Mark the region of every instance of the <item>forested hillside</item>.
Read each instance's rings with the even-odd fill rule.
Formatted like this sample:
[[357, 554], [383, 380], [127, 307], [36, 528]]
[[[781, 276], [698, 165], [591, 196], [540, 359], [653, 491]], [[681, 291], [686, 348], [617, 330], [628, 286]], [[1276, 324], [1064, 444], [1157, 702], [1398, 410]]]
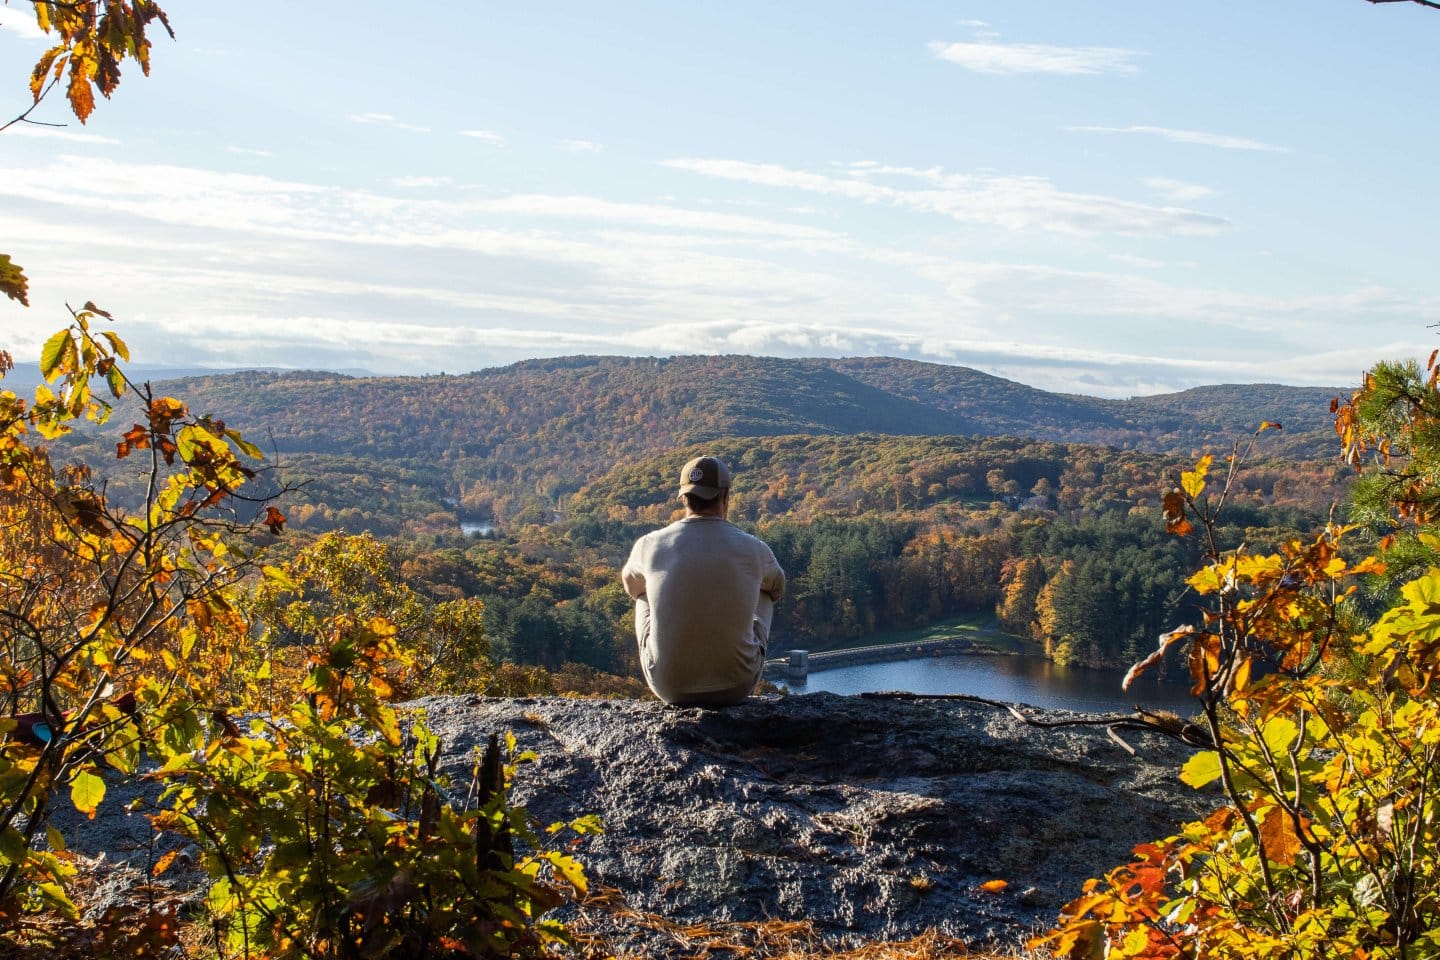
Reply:
[[791, 359], [741, 356], [665, 358], [577, 357], [530, 361], [459, 376], [404, 378], [355, 378], [319, 373], [249, 373], [186, 379], [173, 387], [202, 407], [212, 402], [240, 420], [266, 424], [282, 447], [331, 452], [362, 446], [377, 454], [501, 457], [542, 447], [553, 457], [570, 444], [633, 451], [726, 436], [838, 433], [1007, 435], [1090, 443], [1162, 452], [1227, 441], [1252, 429], [1257, 418], [1285, 423], [1287, 454], [1330, 454], [1329, 402], [1340, 390], [1265, 385], [1203, 387], [1181, 393], [1119, 401], [1050, 393], [967, 368], [889, 358]]
[[[1188, 455], [1200, 448], [1225, 449], [1264, 420], [1284, 423], [1286, 430], [1266, 446], [1269, 453], [1296, 458], [1329, 457], [1332, 439], [1328, 408], [1334, 390], [1288, 387], [1209, 387], [1172, 395], [1121, 401], [1053, 394], [961, 367], [886, 358], [792, 360], [744, 356], [651, 358], [579, 357], [530, 361], [460, 376], [357, 378], [314, 372], [253, 372], [181, 380], [166, 385], [198, 409], [224, 410], [233, 426], [258, 431], [279, 454], [357, 457], [406, 465], [456, 504], [462, 515], [507, 523], [547, 521], [568, 495], [623, 465], [690, 444], [717, 439], [799, 435], [1010, 436]], [[896, 490], [900, 507], [915, 492]], [[334, 468], [311, 460], [310, 466], [333, 474]]]
[[[1052, 394], [962, 368], [889, 359], [801, 360], [744, 357], [576, 358], [531, 361], [463, 376], [358, 379], [320, 372], [254, 372], [168, 382], [196, 411], [224, 410], [227, 422], [273, 450], [275, 467], [253, 484], [261, 494], [291, 487], [283, 506], [298, 549], [310, 536], [364, 534], [390, 541], [394, 574], [437, 600], [481, 599], [488, 645], [502, 660], [556, 670], [569, 664], [633, 675], [628, 608], [615, 576], [633, 538], [676, 517], [675, 470], [687, 457], [712, 452], [731, 464], [736, 478], [732, 517], [770, 540], [791, 576], [790, 597], [777, 614], [776, 649], [794, 643], [816, 648], [960, 616], [1000, 616], [1002, 626], [1060, 660], [1113, 667], [1126, 664], [1182, 611], [1184, 571], [1198, 560], [1164, 536], [1159, 503], [1200, 448], [1225, 455], [1263, 419], [1288, 422], [1286, 431], [1268, 431], [1234, 486], [1226, 540], [1262, 545], [1319, 522], [1343, 495], [1351, 470], [1333, 457], [1298, 461], [1280, 454], [1310, 448], [1329, 428], [1328, 391], [1287, 388], [1209, 388], [1123, 402]], [[122, 407], [108, 429], [67, 443], [70, 452], [101, 465], [133, 418]], [[110, 492], [121, 502], [138, 497], [137, 479], [110, 468]], [[463, 537], [462, 521], [491, 530], [484, 540]]]

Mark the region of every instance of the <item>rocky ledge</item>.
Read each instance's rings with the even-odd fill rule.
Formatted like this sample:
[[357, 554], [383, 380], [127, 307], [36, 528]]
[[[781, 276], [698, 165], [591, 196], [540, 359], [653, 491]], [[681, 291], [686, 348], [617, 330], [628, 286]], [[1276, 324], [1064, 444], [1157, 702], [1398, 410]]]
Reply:
[[[1134, 756], [1094, 725], [1043, 729], [1023, 723], [1002, 709], [964, 701], [860, 698], [818, 694], [753, 700], [724, 710], [676, 709], [655, 702], [558, 699], [428, 698], [417, 702], [442, 740], [446, 767], [460, 783], [468, 780], [472, 753], [493, 732], [509, 730], [540, 759], [521, 768], [513, 795], [544, 823], [597, 812], [607, 828], [576, 851], [587, 866], [593, 890], [613, 888], [608, 900], [682, 923], [805, 919], [828, 944], [910, 938], [930, 929], [977, 944], [1015, 941], [1050, 920], [1086, 879], [1122, 861], [1134, 844], [1167, 835], [1206, 804], [1176, 778], [1189, 750], [1163, 735], [1131, 730], [1122, 733]], [[77, 846], [107, 850], [112, 866], [144, 853], [125, 855], [121, 824], [102, 815]], [[648, 934], [587, 913], [585, 925], [644, 953]], [[989, 893], [982, 883], [1005, 880], [1004, 889]]]
[[[909, 938], [930, 928], [975, 943], [1014, 941], [1054, 916], [1085, 879], [1122, 861], [1136, 843], [1165, 836], [1205, 805], [1176, 775], [1190, 751], [1158, 733], [1124, 731], [1130, 754], [1098, 727], [1037, 728], [1000, 709], [961, 701], [907, 701], [819, 695], [756, 699], [725, 710], [675, 709], [653, 702], [455, 698], [420, 701], [458, 766], [490, 731], [509, 729], [541, 759], [520, 771], [514, 794], [545, 822], [594, 811], [602, 816], [607, 831], [582, 851], [595, 887], [617, 887], [631, 908], [682, 922], [809, 920], [830, 943]], [[1005, 890], [989, 894], [980, 884], [1006, 880]]]

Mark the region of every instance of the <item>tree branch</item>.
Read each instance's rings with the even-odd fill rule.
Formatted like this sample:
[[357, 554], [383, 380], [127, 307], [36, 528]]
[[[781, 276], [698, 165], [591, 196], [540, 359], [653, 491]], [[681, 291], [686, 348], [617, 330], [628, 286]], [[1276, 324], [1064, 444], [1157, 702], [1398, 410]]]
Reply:
[[1404, 2], [1408, 2], [1434, 9], [1440, 9], [1440, 3], [1435, 0], [1367, 0], [1373, 4]]
[[[967, 694], [920, 694], [896, 691], [892, 692], [866, 692], [858, 695], [863, 698], [901, 700], [956, 700], [981, 704], [1006, 710], [1019, 721], [1031, 726], [1046, 728], [1077, 726], [1106, 726], [1112, 738], [1117, 738], [1112, 729], [1116, 727], [1145, 730], [1162, 734], [1193, 748], [1214, 749], [1214, 740], [1204, 729], [1193, 723], [1162, 714], [1154, 714], [1139, 708], [1131, 714], [1089, 715], [1071, 719], [1040, 719], [1021, 712], [1015, 704]], [[1122, 742], [1122, 746], [1133, 753], [1130, 747]]]

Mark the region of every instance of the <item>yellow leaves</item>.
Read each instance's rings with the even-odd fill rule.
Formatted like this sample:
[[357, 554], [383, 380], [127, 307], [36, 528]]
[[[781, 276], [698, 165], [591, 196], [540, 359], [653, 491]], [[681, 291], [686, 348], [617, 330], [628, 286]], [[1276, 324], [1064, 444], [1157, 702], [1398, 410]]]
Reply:
[[13, 300], [19, 301], [23, 306], [28, 306], [28, 279], [20, 266], [12, 261], [10, 255], [0, 254], [0, 292]]
[[73, 776], [70, 785], [72, 802], [77, 810], [87, 815], [90, 819], [94, 819], [96, 811], [106, 792], [106, 786], [103, 779], [88, 770], [82, 769]]
[[542, 855], [554, 868], [556, 872], [565, 882], [569, 884], [582, 896], [588, 892], [588, 881], [585, 875], [583, 867], [575, 858], [557, 851], [548, 851]]
[[1213, 461], [1213, 455], [1206, 454], [1200, 458], [1193, 470], [1182, 472], [1181, 477], [1181, 487], [1189, 498], [1193, 500], [1199, 497], [1205, 486], [1205, 480]]
[[1217, 592], [1230, 583], [1230, 572], [1226, 565], [1220, 564], [1213, 564], [1197, 571], [1186, 580], [1187, 584], [1199, 594], [1205, 595]]
[[1197, 752], [1183, 765], [1180, 776], [1181, 781], [1196, 789], [1200, 789], [1220, 778], [1222, 773], [1220, 757], [1215, 750]]
[[1260, 736], [1266, 747], [1273, 756], [1282, 756], [1288, 754], [1300, 734], [1300, 727], [1289, 716], [1277, 715], [1267, 719], [1261, 727]]
[[150, 42], [146, 35], [147, 27], [157, 18], [173, 38], [163, 10], [148, 0], [112, 0], [66, 3], [38, 0], [34, 5], [38, 25], [46, 33], [58, 33], [61, 42], [45, 52], [32, 70], [30, 84], [33, 97], [37, 103], [51, 82], [58, 82], [68, 65], [70, 76], [66, 94], [73, 112], [84, 123], [96, 105], [92, 85], [108, 98], [120, 81], [120, 61], [132, 56], [148, 76]]

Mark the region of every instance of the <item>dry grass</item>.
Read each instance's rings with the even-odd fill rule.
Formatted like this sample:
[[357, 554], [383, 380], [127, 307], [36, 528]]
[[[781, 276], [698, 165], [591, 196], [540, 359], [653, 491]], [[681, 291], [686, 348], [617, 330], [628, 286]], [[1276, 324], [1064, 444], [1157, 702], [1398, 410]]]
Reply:
[[[582, 918], [571, 925], [583, 953], [590, 957], [612, 957], [621, 960], [662, 957], [674, 960], [720, 960], [734, 957], [749, 960], [949, 960], [956, 957], [971, 960], [1039, 960], [1039, 956], [1016, 950], [981, 949], [931, 930], [908, 940], [870, 943], [848, 948], [825, 947], [813, 924], [807, 921], [716, 922], [683, 924], [629, 907], [618, 890], [608, 888], [589, 897], [582, 906]], [[643, 938], [648, 947], [626, 947], [623, 942]]]

